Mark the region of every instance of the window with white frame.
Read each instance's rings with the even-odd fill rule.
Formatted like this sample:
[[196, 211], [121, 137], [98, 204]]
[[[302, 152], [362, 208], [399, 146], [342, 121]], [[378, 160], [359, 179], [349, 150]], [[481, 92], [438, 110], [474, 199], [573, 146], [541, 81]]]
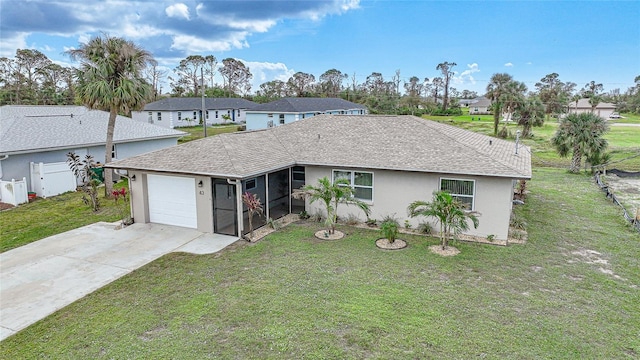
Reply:
[[162, 119], [162, 114], [161, 112], [157, 112], [157, 121], [161, 121]]
[[181, 112], [177, 112], [177, 120], [180, 121], [182, 120], [182, 117]]
[[148, 112], [148, 122], [151, 123], [153, 122], [153, 114], [152, 112]]
[[112, 159], [117, 159], [117, 157], [116, 144], [112, 144], [112, 146], [111, 155]]
[[279, 114], [279, 123], [281, 124], [285, 124], [285, 115], [283, 114]]
[[219, 115], [217, 109], [215, 112], [215, 118], [217, 119]]
[[198, 119], [197, 115], [197, 111], [193, 111], [193, 119], [196, 120]]
[[445, 191], [452, 195], [456, 199], [463, 203], [467, 210], [474, 210], [475, 182], [474, 180], [453, 179], [449, 178], [440, 178], [440, 190]]
[[209, 117], [209, 112], [207, 109], [205, 113], [206, 113], [206, 118], [208, 121]]
[[333, 170], [333, 180], [334, 182], [339, 179], [346, 179], [354, 190], [354, 197], [360, 200], [372, 202], [373, 200], [373, 173], [349, 170]]

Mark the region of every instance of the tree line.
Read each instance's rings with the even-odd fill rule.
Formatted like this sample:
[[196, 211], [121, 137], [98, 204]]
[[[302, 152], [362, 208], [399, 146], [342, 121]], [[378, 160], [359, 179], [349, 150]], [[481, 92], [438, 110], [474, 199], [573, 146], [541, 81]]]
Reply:
[[[461, 113], [459, 99], [475, 99], [479, 94], [473, 91], [457, 89], [451, 86], [457, 64], [446, 60], [434, 67], [440, 74], [432, 78], [413, 76], [402, 78], [398, 69], [391, 78], [385, 78], [380, 72], [372, 72], [363, 82], [359, 82], [355, 74], [348, 74], [334, 68], [328, 70], [317, 77], [311, 73], [297, 72], [286, 81], [273, 80], [262, 83], [252, 94], [251, 83], [253, 76], [248, 66], [238, 59], [226, 58], [219, 62], [214, 55], [190, 55], [180, 61], [170, 76], [166, 70], [160, 70], [155, 62], [149, 62], [140, 75], [152, 88], [147, 102], [155, 101], [169, 93], [173, 97], [200, 97], [203, 91], [208, 97], [241, 97], [260, 103], [269, 102], [284, 97], [337, 97], [367, 106], [371, 113], [392, 114], [410, 114], [455, 115]], [[619, 112], [640, 113], [640, 75], [634, 79], [636, 85], [623, 92], [618, 88], [604, 94], [602, 84], [592, 81], [580, 88], [575, 83], [561, 80], [557, 73], [548, 74], [537, 82], [534, 89], [528, 89], [526, 85], [505, 72], [492, 75], [484, 95], [492, 101], [494, 120], [494, 132], [498, 133], [498, 119], [503, 113], [514, 117], [525, 126], [538, 122], [537, 114], [541, 111], [548, 117], [566, 113], [568, 106], [579, 98], [588, 97], [594, 106], [603, 101], [615, 103]], [[79, 69], [61, 66], [54, 63], [38, 50], [30, 49], [18, 49], [14, 58], [0, 57], [0, 104], [55, 105], [79, 103], [76, 91]], [[167, 82], [171, 88], [167, 91], [160, 87]], [[222, 79], [222, 84], [216, 81], [217, 75]]]

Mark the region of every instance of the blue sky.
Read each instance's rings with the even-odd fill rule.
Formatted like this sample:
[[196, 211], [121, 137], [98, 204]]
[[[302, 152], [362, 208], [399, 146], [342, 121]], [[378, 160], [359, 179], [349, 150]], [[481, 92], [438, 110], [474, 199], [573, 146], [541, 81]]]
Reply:
[[14, 57], [16, 49], [38, 49], [54, 61], [67, 66], [74, 65], [64, 52], [102, 32], [132, 40], [152, 53], [161, 66], [171, 71], [187, 55], [214, 55], [220, 60], [231, 57], [245, 61], [254, 75], [252, 92], [262, 83], [274, 79], [286, 80], [298, 70], [318, 76], [333, 67], [356, 78], [360, 84], [373, 72], [380, 72], [389, 81], [400, 69], [400, 77], [406, 81], [412, 76], [433, 78], [438, 75], [437, 64], [446, 61], [457, 63], [453, 86], [459, 90], [467, 89], [483, 93], [492, 74], [505, 71], [534, 90], [534, 84], [547, 74], [557, 72], [562, 81], [576, 82], [579, 89], [592, 80], [604, 85], [606, 91], [618, 88], [625, 92], [640, 71], [640, 1], [370, 1], [366, 0], [302, 1], [241, 1], [173, 0], [142, 1], [110, 0], [0, 0], [0, 56]]

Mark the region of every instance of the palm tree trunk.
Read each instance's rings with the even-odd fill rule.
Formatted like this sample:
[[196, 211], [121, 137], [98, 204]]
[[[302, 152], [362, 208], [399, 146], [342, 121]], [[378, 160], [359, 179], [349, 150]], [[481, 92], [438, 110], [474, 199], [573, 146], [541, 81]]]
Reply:
[[499, 120], [500, 114], [500, 110], [501, 112], [500, 106], [496, 106], [495, 110], [494, 111], [494, 135], [497, 135], [498, 131]]
[[578, 173], [580, 171], [581, 159], [582, 154], [581, 153], [578, 147], [576, 145], [573, 150], [572, 158], [570, 166], [570, 172], [574, 173]]
[[[109, 121], [108, 122], [107, 135], [105, 149], [105, 164], [112, 162], [112, 156], [113, 140], [115, 125], [117, 114], [117, 109], [113, 106], [110, 111]], [[113, 173], [111, 169], [104, 169], [103, 176], [104, 174], [105, 192], [105, 197], [110, 199], [112, 194], [113, 188]]]

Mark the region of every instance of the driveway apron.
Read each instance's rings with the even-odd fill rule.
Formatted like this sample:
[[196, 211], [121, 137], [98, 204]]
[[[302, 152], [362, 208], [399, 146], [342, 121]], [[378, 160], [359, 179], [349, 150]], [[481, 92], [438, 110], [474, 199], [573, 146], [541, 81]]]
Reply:
[[0, 341], [5, 338], [138, 268], [170, 252], [187, 252], [199, 254], [215, 253], [239, 239], [229, 236], [199, 232], [193, 229], [157, 224], [135, 224], [116, 231], [117, 223], [100, 222], [46, 238], [0, 254]]

